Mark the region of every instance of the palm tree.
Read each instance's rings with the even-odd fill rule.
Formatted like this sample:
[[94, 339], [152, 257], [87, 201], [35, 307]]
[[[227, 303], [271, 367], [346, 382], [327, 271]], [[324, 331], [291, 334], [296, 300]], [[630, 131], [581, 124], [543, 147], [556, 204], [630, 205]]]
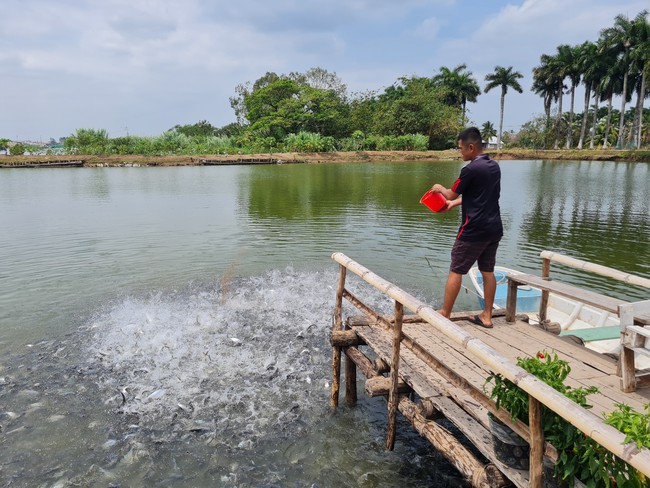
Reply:
[[546, 117], [544, 132], [544, 147], [546, 148], [548, 144], [548, 136], [550, 128], [551, 112], [551, 106], [554, 101], [557, 101], [557, 86], [559, 82], [557, 74], [553, 66], [548, 63], [550, 57], [546, 56], [541, 57], [542, 64], [533, 69], [533, 80], [532, 91], [543, 97], [544, 110]]
[[567, 130], [566, 145], [566, 149], [570, 149], [572, 146], [572, 136], [574, 113], [575, 87], [580, 83], [582, 74], [580, 70], [579, 58], [580, 54], [580, 46], [568, 47], [566, 57], [567, 65], [566, 74], [571, 82], [570, 112]]
[[601, 95], [601, 100], [607, 100], [608, 104], [606, 123], [603, 136], [603, 143], [602, 148], [606, 149], [609, 143], [609, 138], [611, 126], [613, 99], [614, 94], [618, 91], [621, 91], [622, 83], [622, 77], [621, 73], [617, 72], [617, 66], [612, 59], [610, 63], [605, 59], [605, 64], [607, 67], [605, 74], [601, 79], [599, 88]]
[[497, 65], [493, 73], [486, 75], [485, 79], [488, 83], [483, 91], [487, 93], [494, 88], [501, 87], [500, 112], [500, 124], [497, 142], [497, 148], [501, 148], [501, 141], [503, 125], [504, 103], [505, 97], [509, 87], [522, 94], [523, 90], [518, 80], [524, 77], [522, 74], [516, 71], [514, 71], [512, 66], [505, 68]]
[[[558, 92], [557, 96], [558, 102], [558, 114], [555, 127], [555, 137], [554, 148], [559, 149], [560, 129], [564, 116], [562, 107], [563, 105], [564, 83], [565, 78], [570, 77], [574, 71], [576, 63], [575, 58], [576, 52], [568, 45], [564, 44], [557, 47], [557, 55], [551, 56], [549, 62], [556, 72], [559, 80], [557, 88]], [[571, 99], [572, 106], [571, 111], [573, 111], [574, 90]], [[572, 126], [569, 123], [569, 132]], [[572, 123], [572, 112], [570, 121]], [[575, 85], [573, 85], [573, 90], [575, 89]]]
[[641, 144], [642, 134], [642, 125], [643, 103], [646, 91], [646, 75], [650, 68], [650, 24], [647, 20], [648, 11], [644, 10], [637, 15], [633, 21], [633, 32], [634, 44], [631, 57], [634, 64], [635, 71], [640, 74], [637, 85], [637, 99], [635, 115], [632, 130], [631, 138], [633, 146], [639, 149]]
[[497, 136], [497, 132], [493, 125], [489, 120], [482, 125], [481, 132], [483, 140], [489, 142], [490, 138]]
[[467, 67], [464, 63], [451, 70], [444, 66], [439, 69], [440, 73], [432, 78], [434, 84], [445, 89], [447, 93], [446, 100], [450, 105], [457, 106], [462, 109], [462, 121], [465, 122], [466, 106], [467, 102], [476, 102], [478, 96], [481, 92], [480, 88], [476, 80], [472, 76], [472, 71], [467, 71]]
[[597, 58], [601, 55], [599, 47], [593, 42], [585, 41], [580, 47], [577, 63], [582, 73], [582, 81], [585, 86], [585, 90], [584, 107], [580, 134], [577, 148], [582, 150], [585, 137], [588, 117], [589, 101], [595, 86], [594, 74], [591, 67], [596, 63]]
[[[625, 107], [628, 97], [628, 81], [629, 73], [632, 62], [630, 54], [634, 39], [634, 23], [623, 15], [616, 15], [613, 27], [606, 28], [601, 31], [601, 37], [603, 41], [605, 49], [614, 51], [616, 53], [623, 72], [623, 83], [621, 95], [621, 114], [625, 114]], [[623, 129], [624, 125], [624, 117], [621, 115], [619, 123], [619, 131], [617, 143], [617, 148], [621, 148], [623, 144], [624, 133]], [[648, 11], [643, 11], [645, 17]]]

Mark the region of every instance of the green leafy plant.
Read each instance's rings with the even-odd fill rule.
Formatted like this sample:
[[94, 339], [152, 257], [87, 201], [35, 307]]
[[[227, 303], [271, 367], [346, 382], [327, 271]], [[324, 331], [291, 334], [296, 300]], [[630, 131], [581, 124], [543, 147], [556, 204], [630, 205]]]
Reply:
[[[558, 452], [558, 458], [555, 468], [555, 476], [568, 481], [572, 486], [574, 477], [581, 473], [583, 467], [581, 458], [577, 455], [589, 439], [581, 432], [551, 410], [543, 407], [542, 412], [542, 421], [545, 437], [551, 442]], [[579, 388], [573, 388], [564, 383], [571, 370], [569, 363], [559, 358], [556, 353], [545, 352], [538, 352], [535, 357], [518, 358], [517, 365], [546, 383], [584, 408], [592, 408], [587, 402], [587, 396], [598, 391], [597, 387]], [[491, 373], [486, 380], [485, 386], [493, 384], [490, 393], [490, 398], [494, 400], [498, 408], [502, 408], [509, 412], [512, 418], [513, 422], [518, 419], [528, 424], [529, 407], [528, 394], [513, 383], [499, 374]]]
[[[556, 478], [566, 481], [570, 487], [576, 478], [582, 481], [590, 488], [602, 487], [633, 488], [650, 488], [650, 481], [644, 475], [596, 442], [550, 409], [542, 408], [542, 419], [545, 438], [554, 446], [558, 454], [555, 470]], [[518, 358], [517, 365], [546, 383], [584, 408], [592, 408], [587, 402], [587, 396], [598, 391], [597, 387], [573, 388], [564, 384], [571, 370], [567, 361], [561, 360], [555, 353], [539, 352], [535, 357]], [[645, 405], [645, 413], [636, 411], [624, 404], [616, 404], [616, 410], [605, 415], [605, 423], [614, 427], [626, 435], [625, 442], [635, 442], [638, 448], [650, 448], [650, 404]], [[494, 399], [498, 408], [503, 408], [509, 412], [513, 421], [518, 419], [528, 424], [528, 394], [507, 379], [498, 374], [490, 373], [484, 386], [491, 384], [490, 398]]]

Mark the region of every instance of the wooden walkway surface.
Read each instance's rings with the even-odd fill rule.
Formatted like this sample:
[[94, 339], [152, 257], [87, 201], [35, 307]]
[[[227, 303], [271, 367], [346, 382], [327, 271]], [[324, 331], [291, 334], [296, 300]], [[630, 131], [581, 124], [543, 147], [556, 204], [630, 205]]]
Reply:
[[[476, 447], [480, 452], [500, 469], [517, 486], [528, 486], [528, 471], [520, 471], [505, 466], [496, 459], [489, 427], [488, 411], [483, 402], [476, 399], [484, 396], [484, 384], [490, 373], [479, 360], [474, 360], [454, 342], [439, 333], [427, 322], [405, 321], [402, 330], [404, 340], [400, 353], [399, 376], [419, 397], [427, 399], [451, 421]], [[592, 411], [599, 416], [615, 409], [615, 403], [625, 403], [640, 411], [643, 405], [650, 402], [650, 389], [640, 389], [633, 393], [623, 393], [620, 389], [620, 379], [616, 374], [617, 365], [615, 360], [587, 349], [570, 339], [560, 337], [522, 321], [507, 324], [504, 317], [494, 317], [494, 329], [483, 329], [466, 320], [452, 319], [457, 325], [493, 348], [505, 357], [514, 361], [519, 357], [535, 356], [539, 351], [554, 353], [571, 364], [571, 372], [566, 383], [572, 387], [595, 386], [599, 388], [599, 392], [588, 397], [589, 403], [593, 405]], [[348, 325], [381, 359], [390, 365], [393, 347], [392, 331], [385, 328], [387, 324], [361, 316], [349, 318]]]

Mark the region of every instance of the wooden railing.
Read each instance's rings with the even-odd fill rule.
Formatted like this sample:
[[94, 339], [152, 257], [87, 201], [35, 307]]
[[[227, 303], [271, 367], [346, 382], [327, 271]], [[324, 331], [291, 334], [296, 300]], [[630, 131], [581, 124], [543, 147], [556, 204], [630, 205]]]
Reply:
[[[340, 272], [335, 307], [334, 330], [343, 330], [342, 301], [349, 294], [345, 288], [346, 271], [350, 270], [368, 283], [395, 300], [395, 319], [393, 357], [391, 372], [391, 390], [389, 396], [389, 435], [387, 445], [395, 422], [391, 415], [390, 401], [396, 406], [397, 390], [397, 381], [399, 366], [399, 347], [401, 336], [401, 308], [406, 307], [462, 348], [480, 360], [491, 370], [510, 380], [529, 395], [530, 409], [529, 423], [530, 433], [530, 487], [541, 487], [543, 479], [542, 467], [543, 463], [544, 437], [539, 413], [541, 404], [569, 422], [606, 449], [646, 475], [650, 477], [650, 450], [643, 448], [639, 450], [634, 442], [625, 443], [625, 434], [604, 423], [602, 419], [578, 405], [486, 344], [438, 313], [431, 307], [393, 284], [380, 277], [342, 253], [333, 253], [332, 258], [339, 264]], [[332, 407], [338, 405], [341, 347], [334, 347], [331, 401]]]
[[[641, 378], [637, 378], [635, 364], [635, 351], [643, 354], [650, 355], [650, 351], [646, 350], [644, 346], [649, 333], [647, 329], [635, 326], [635, 317], [644, 314], [650, 314], [650, 300], [620, 304], [616, 312], [619, 318], [621, 347], [619, 361], [619, 371], [621, 378], [621, 387], [624, 392], [630, 392], [635, 390], [637, 386], [646, 386], [650, 378], [646, 376]], [[604, 266], [549, 251], [543, 251], [539, 254], [542, 259], [542, 278], [550, 279], [551, 261], [567, 266], [641, 287], [650, 288], [650, 279], [642, 277]], [[545, 319], [549, 296], [549, 290], [542, 290], [540, 310], [540, 321]]]

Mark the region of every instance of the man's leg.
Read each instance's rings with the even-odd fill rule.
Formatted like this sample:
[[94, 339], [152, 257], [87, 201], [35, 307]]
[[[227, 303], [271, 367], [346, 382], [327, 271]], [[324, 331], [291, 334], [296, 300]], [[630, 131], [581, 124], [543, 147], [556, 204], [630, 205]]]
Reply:
[[496, 255], [499, 243], [499, 240], [490, 243], [478, 258], [478, 266], [483, 278], [484, 302], [484, 310], [479, 316], [480, 320], [486, 325], [492, 324], [492, 313], [496, 290], [497, 285], [494, 273], [494, 269], [496, 261]]
[[484, 301], [484, 311], [478, 316], [485, 325], [492, 324], [492, 313], [496, 289], [496, 280], [494, 272], [481, 272], [483, 279]]
[[445, 288], [443, 308], [437, 312], [448, 318], [450, 317], [454, 304], [460, 290], [462, 283], [462, 275], [452, 271], [450, 271], [448, 277]]

